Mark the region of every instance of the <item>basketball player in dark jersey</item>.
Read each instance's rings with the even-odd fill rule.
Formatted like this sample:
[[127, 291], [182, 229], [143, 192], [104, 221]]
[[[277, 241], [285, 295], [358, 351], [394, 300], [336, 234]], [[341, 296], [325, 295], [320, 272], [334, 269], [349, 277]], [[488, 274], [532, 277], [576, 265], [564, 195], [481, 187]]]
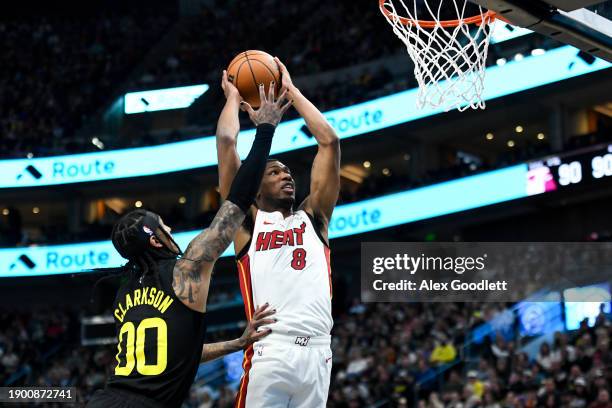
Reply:
[[118, 291], [114, 305], [114, 316], [118, 330], [117, 363], [105, 389], [96, 393], [87, 406], [94, 408], [133, 407], [180, 407], [188, 394], [200, 361], [219, 356], [243, 347], [269, 333], [270, 328], [258, 333], [253, 327], [273, 322], [265, 308], [260, 308], [258, 316], [251, 321], [246, 334], [242, 339], [203, 346], [206, 327], [204, 317], [213, 265], [232, 241], [254, 199], [265, 168], [275, 128], [291, 102], [284, 103], [284, 93], [275, 102], [273, 85], [267, 98], [262, 85], [260, 89], [261, 107], [252, 117], [257, 127], [256, 135], [250, 152], [233, 182], [228, 198], [222, 205], [209, 227], [198, 235], [183, 254], [158, 214], [142, 210], [136, 210], [124, 216], [115, 226], [112, 233], [112, 241], [119, 254], [130, 261], [124, 267], [128, 280]]

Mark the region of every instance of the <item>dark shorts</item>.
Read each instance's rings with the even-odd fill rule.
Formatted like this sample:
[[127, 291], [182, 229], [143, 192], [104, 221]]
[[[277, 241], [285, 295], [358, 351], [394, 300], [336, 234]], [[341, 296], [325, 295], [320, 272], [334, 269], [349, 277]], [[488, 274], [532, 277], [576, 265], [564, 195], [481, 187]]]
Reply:
[[87, 405], [87, 408], [161, 408], [162, 405], [146, 397], [126, 391], [108, 388], [96, 391]]

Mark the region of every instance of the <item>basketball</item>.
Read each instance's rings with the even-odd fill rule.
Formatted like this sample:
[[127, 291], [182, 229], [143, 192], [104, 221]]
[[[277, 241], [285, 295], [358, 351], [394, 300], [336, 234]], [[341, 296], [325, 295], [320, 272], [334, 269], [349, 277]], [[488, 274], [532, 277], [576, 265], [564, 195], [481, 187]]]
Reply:
[[248, 50], [237, 55], [230, 63], [227, 69], [228, 80], [234, 84], [245, 101], [255, 108], [259, 107], [260, 101], [258, 85], [264, 83], [266, 95], [269, 90], [270, 82], [275, 81], [275, 96], [279, 95], [281, 80], [280, 72], [276, 63], [271, 55], [265, 52], [256, 50]]
[[612, 0], [361, 0], [331, 1], [96, 0], [71, 4], [69, 19], [49, 3], [18, 2], [0, 16], [0, 171], [0, 390], [0, 403], [36, 400], [92, 408], [258, 408], [262, 407], [497, 408], [612, 408], [612, 9]]

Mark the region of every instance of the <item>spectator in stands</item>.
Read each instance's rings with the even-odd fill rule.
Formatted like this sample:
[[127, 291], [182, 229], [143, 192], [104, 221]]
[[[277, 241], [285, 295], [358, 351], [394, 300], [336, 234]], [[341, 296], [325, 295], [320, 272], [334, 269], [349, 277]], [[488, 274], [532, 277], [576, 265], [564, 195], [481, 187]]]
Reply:
[[478, 371], [472, 370], [467, 373], [467, 378], [468, 382], [465, 388], [468, 398], [470, 398], [473, 396], [478, 397], [476, 398], [481, 399], [484, 393], [484, 384], [478, 377]]
[[169, 25], [171, 12], [162, 4], [162, 13], [157, 5], [143, 9], [136, 3], [133, 10], [126, 14], [113, 10], [113, 5], [89, 16], [84, 14], [78, 18], [58, 17], [37, 17], [33, 16], [14, 18], [3, 17], [0, 21], [0, 44], [5, 56], [0, 72], [0, 157], [26, 157], [26, 153], [36, 156], [55, 154], [75, 153], [95, 149], [91, 142], [91, 135], [78, 137], [76, 133], [85, 122], [87, 116], [93, 115], [111, 101], [107, 99], [117, 83], [123, 81], [134, 66], [140, 62], [146, 51], [161, 35]]
[[[435, 351], [437, 347], [446, 347], [456, 337], [470, 338], [467, 334], [474, 326], [466, 317], [485, 315], [490, 317], [500, 308], [477, 304], [364, 304], [354, 303], [348, 314], [337, 319], [333, 335], [335, 367], [330, 390], [329, 407], [395, 406], [413, 406], [455, 408], [480, 407], [486, 408], [533, 407], [611, 408], [605, 356], [610, 356], [609, 339], [612, 327], [600, 319], [598, 328], [582, 327], [578, 331], [555, 334], [554, 350], [542, 349], [532, 360], [523, 352], [515, 352], [517, 340], [501, 342], [496, 336], [495, 346], [509, 350], [509, 355], [490, 352], [493, 346], [472, 349], [472, 358], [478, 358], [477, 364], [466, 358], [446, 372], [445, 365], [433, 368], [428, 363], [432, 356], [446, 354]], [[0, 312], [0, 379], [4, 384], [50, 386], [77, 386], [82, 401], [86, 400], [105, 380], [114, 357], [107, 347], [79, 347], [80, 332], [77, 314], [58, 311], [38, 311], [22, 314]], [[223, 407], [232, 406], [235, 391], [229, 385], [215, 386], [196, 383], [187, 408], [202, 406]], [[434, 347], [428, 340], [432, 331], [439, 333], [449, 328], [445, 322], [466, 321], [462, 328]], [[541, 359], [559, 350], [560, 359], [552, 362], [549, 370], [541, 370]], [[569, 359], [571, 348], [576, 348], [579, 357], [574, 364]], [[510, 367], [505, 375], [496, 363], [506, 362]], [[589, 344], [595, 344], [590, 359], [584, 348]], [[455, 360], [433, 358], [451, 365]], [[218, 299], [233, 299], [231, 294]], [[374, 328], [363, 332], [365, 326]]]
[[553, 353], [551, 351], [549, 344], [545, 341], [541, 346], [537, 357], [537, 361], [541, 368], [547, 372], [551, 372], [550, 371], [554, 363], [554, 362], [558, 361], [558, 357]]
[[599, 313], [596, 318], [595, 323], [595, 327], [605, 326], [609, 326], [610, 325], [611, 315], [609, 312], [606, 312], [606, 303], [601, 303], [599, 307]]
[[430, 362], [435, 365], [440, 365], [449, 363], [455, 360], [457, 352], [454, 346], [448, 338], [444, 337], [440, 340], [435, 340], [435, 347], [432, 352], [430, 358]]
[[608, 408], [612, 407], [612, 401], [611, 403], [610, 398], [609, 391], [606, 389], [600, 389], [598, 395], [597, 400], [590, 404], [588, 408]]
[[588, 403], [588, 398], [587, 385], [586, 380], [582, 377], [578, 377], [573, 383], [570, 387], [571, 391], [569, 395], [570, 407], [573, 408], [579, 408], [586, 407]]
[[538, 392], [538, 406], [549, 408], [557, 407], [561, 405], [561, 401], [559, 393], [557, 392], [554, 380], [550, 379], [544, 379], [542, 386]]

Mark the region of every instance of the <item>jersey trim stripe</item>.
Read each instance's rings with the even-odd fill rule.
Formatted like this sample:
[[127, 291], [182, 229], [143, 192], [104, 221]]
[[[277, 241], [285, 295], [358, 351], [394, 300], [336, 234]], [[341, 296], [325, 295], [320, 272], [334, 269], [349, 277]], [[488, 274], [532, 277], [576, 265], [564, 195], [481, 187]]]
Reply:
[[239, 392], [236, 401], [235, 408], [244, 408], [246, 404], [246, 398], [248, 386], [249, 378], [249, 374], [252, 364], [252, 359], [254, 352], [253, 347], [254, 346], [250, 345], [245, 352], [245, 355], [243, 363], [243, 367], [244, 373], [241, 379], [240, 383]]
[[314, 216], [309, 213], [305, 210], [300, 210], [304, 212], [309, 219], [312, 225], [314, 231], [316, 235], [324, 246], [329, 249], [329, 245], [328, 241], [324, 238], [319, 228], [318, 227], [319, 223], [316, 220]]
[[325, 255], [328, 271], [328, 275], [330, 292], [330, 298], [333, 298], [332, 279], [332, 275], [331, 277], [332, 272], [331, 269], [330, 252], [331, 252], [329, 247], [324, 245], [324, 249]]
[[[237, 261], [239, 273], [240, 287], [245, 307], [245, 313], [248, 320], [252, 320], [254, 313], [254, 307], [251, 281], [249, 256], [247, 254]], [[237, 396], [235, 407], [238, 408], [244, 408], [246, 403], [246, 396], [249, 379], [249, 373], [252, 363], [252, 358], [254, 353], [252, 344], [246, 349], [243, 361], [243, 368], [244, 372], [240, 382], [239, 392]]]
[[251, 282], [249, 259], [248, 255], [245, 255], [242, 259], [237, 261], [239, 272], [240, 287], [245, 307], [245, 313], [248, 320], [252, 320], [254, 312], [253, 297]]

